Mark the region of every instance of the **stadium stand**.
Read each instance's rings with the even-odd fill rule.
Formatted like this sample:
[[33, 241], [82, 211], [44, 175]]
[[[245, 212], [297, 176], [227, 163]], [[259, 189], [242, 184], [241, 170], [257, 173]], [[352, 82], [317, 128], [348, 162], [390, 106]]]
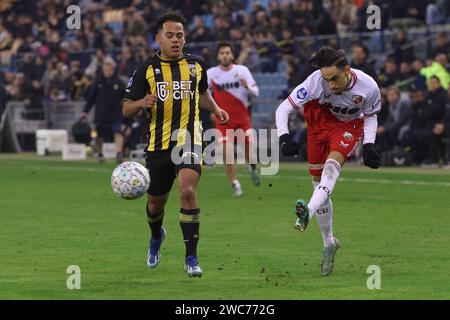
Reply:
[[[63, 0], [19, 1], [10, 0], [0, 2], [0, 85], [4, 90], [8, 101], [21, 105], [22, 112], [12, 114], [25, 121], [44, 123], [48, 126], [54, 125], [48, 113], [59, 104], [73, 106], [84, 101], [90, 85], [98, 73], [102, 61], [110, 58], [117, 62], [117, 71], [125, 82], [138, 64], [150, 57], [157, 48], [152, 35], [155, 19], [167, 10], [179, 10], [189, 21], [188, 44], [186, 50], [203, 56], [208, 66], [215, 64], [215, 42], [226, 39], [235, 45], [237, 62], [247, 65], [254, 75], [262, 94], [252, 102], [252, 119], [256, 128], [270, 128], [274, 126], [274, 111], [279, 102], [312, 71], [304, 64], [313, 51], [326, 44], [338, 47], [346, 51], [354, 67], [361, 68], [375, 78], [382, 90], [384, 103], [379, 125], [396, 120], [395, 104], [388, 102], [384, 94], [388, 87], [395, 86], [401, 91], [401, 101], [407, 101], [410, 108], [417, 108], [414, 95], [419, 91], [430, 97], [433, 93], [428, 84], [433, 75], [437, 76], [446, 98], [446, 109], [450, 108], [449, 70], [450, 46], [450, 1], [406, 0], [402, 1], [326, 0], [280, 0], [244, 1], [230, 0], [180, 0], [170, 1], [148, 0], [127, 1], [107, 0], [89, 0], [75, 1]], [[428, 164], [430, 159], [415, 160], [410, 155], [411, 146], [401, 137], [396, 136], [390, 150], [381, 150], [385, 155], [385, 164], [395, 163], [394, 159], [404, 159], [397, 163]], [[79, 5], [81, 12], [81, 29], [69, 30], [66, 25], [66, 8], [73, 4]], [[381, 30], [368, 30], [366, 10], [371, 3], [381, 7]], [[441, 133], [438, 161], [447, 164], [450, 127]], [[436, 121], [425, 125], [430, 132], [441, 132], [431, 126], [446, 122], [445, 110]]]

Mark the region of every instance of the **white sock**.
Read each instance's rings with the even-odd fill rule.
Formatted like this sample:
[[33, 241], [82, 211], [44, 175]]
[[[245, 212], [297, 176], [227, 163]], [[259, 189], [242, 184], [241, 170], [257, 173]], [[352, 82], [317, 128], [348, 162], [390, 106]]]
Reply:
[[240, 187], [240, 183], [239, 180], [233, 180], [232, 182], [232, 186], [235, 186]]
[[[333, 233], [332, 224], [332, 218], [333, 208], [331, 198], [330, 198], [318, 209], [316, 217], [318, 224], [322, 234], [324, 247], [330, 246], [335, 244]], [[316, 181], [312, 181], [313, 187], [314, 189], [318, 186], [320, 182]]]
[[308, 204], [308, 207], [310, 215], [310, 221], [312, 217], [313, 217], [317, 210], [325, 204], [331, 195], [334, 188], [336, 182], [339, 176], [341, 167], [337, 161], [333, 159], [328, 159], [325, 163], [321, 177], [321, 180], [318, 186], [315, 187], [313, 194]]
[[317, 213], [317, 221], [321, 231], [323, 239], [324, 247], [327, 247], [335, 244], [333, 233], [332, 222], [332, 217], [333, 207], [331, 199], [328, 199], [324, 205], [320, 207]]

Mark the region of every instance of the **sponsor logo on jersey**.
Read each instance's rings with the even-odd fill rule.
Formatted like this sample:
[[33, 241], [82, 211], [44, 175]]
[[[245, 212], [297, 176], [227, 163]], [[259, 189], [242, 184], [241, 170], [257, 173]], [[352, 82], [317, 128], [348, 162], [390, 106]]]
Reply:
[[356, 114], [354, 113], [360, 112], [360, 108], [339, 107], [335, 107], [329, 103], [324, 104], [333, 112], [336, 113], [340, 113], [346, 115], [346, 114], [351, 115]]
[[192, 81], [186, 80], [182, 80], [180, 81], [172, 81], [171, 86], [172, 90], [170, 90], [169, 82], [157, 82], [157, 95], [160, 100], [164, 101], [172, 94], [174, 100], [182, 100], [193, 99], [195, 95], [195, 92], [191, 90]]
[[349, 141], [353, 141], [354, 139], [353, 135], [349, 132], [348, 131], [344, 133], [343, 136], [345, 140]]
[[297, 92], [297, 97], [299, 100], [303, 100], [307, 97], [308, 93], [306, 89], [304, 88], [300, 88]]
[[155, 74], [160, 74], [161, 72], [159, 68], [156, 68], [155, 70]]
[[352, 101], [354, 104], [358, 104], [362, 102], [363, 101], [363, 97], [359, 95], [353, 95], [352, 97]]
[[217, 88], [217, 89], [222, 90], [227, 90], [231, 89], [236, 88], [236, 89], [240, 87], [240, 83], [237, 81], [235, 82], [228, 82], [220, 84], [216, 84]]

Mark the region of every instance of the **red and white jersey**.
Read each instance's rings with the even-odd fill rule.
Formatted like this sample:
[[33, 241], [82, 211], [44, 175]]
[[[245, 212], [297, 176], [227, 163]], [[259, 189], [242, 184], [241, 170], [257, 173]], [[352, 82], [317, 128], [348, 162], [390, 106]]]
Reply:
[[338, 95], [332, 93], [327, 83], [322, 77], [320, 70], [314, 72], [301, 84], [294, 89], [288, 98], [293, 107], [297, 108], [304, 107], [306, 112], [309, 105], [319, 106], [322, 108], [327, 108], [331, 117], [327, 117], [327, 121], [331, 121], [336, 120], [340, 122], [346, 122], [377, 114], [381, 109], [381, 102], [380, 91], [377, 84], [374, 79], [360, 70], [351, 68], [351, 74], [352, 78], [348, 88], [345, 91]]
[[[230, 70], [225, 71], [218, 66], [208, 69], [207, 72], [208, 83], [210, 90], [212, 90], [214, 99], [219, 106], [230, 114], [238, 116], [244, 112], [244, 114], [248, 114], [249, 95], [251, 94], [257, 96], [259, 92], [255, 81], [249, 70], [246, 66], [233, 64]], [[241, 80], [247, 81], [248, 89], [241, 85]]]

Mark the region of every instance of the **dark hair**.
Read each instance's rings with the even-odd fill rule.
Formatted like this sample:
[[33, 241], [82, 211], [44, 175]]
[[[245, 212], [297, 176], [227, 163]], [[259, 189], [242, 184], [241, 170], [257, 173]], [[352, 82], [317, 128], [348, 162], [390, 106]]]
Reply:
[[366, 56], [370, 55], [369, 54], [369, 51], [367, 47], [368, 46], [364, 46], [366, 45], [360, 43], [356, 43], [353, 47], [357, 47], [361, 48]]
[[432, 79], [436, 79], [440, 85], [441, 81], [439, 77], [435, 75], [433, 75], [430, 77], [430, 81]]
[[349, 64], [347, 58], [342, 50], [339, 50], [326, 46], [317, 51], [309, 60], [308, 63], [311, 67], [316, 68], [320, 68], [334, 66], [339, 67], [337, 68], [342, 69]]
[[187, 22], [184, 17], [180, 14], [175, 12], [168, 12], [160, 17], [157, 22], [156, 25], [156, 33], [158, 33], [163, 28], [163, 24], [166, 22], [170, 21], [182, 23], [184, 29], [187, 25]]
[[233, 47], [231, 43], [227, 42], [220, 42], [217, 44], [217, 48], [216, 53], [218, 54], [220, 50], [220, 49], [228, 47], [231, 49], [231, 50], [233, 54]]

